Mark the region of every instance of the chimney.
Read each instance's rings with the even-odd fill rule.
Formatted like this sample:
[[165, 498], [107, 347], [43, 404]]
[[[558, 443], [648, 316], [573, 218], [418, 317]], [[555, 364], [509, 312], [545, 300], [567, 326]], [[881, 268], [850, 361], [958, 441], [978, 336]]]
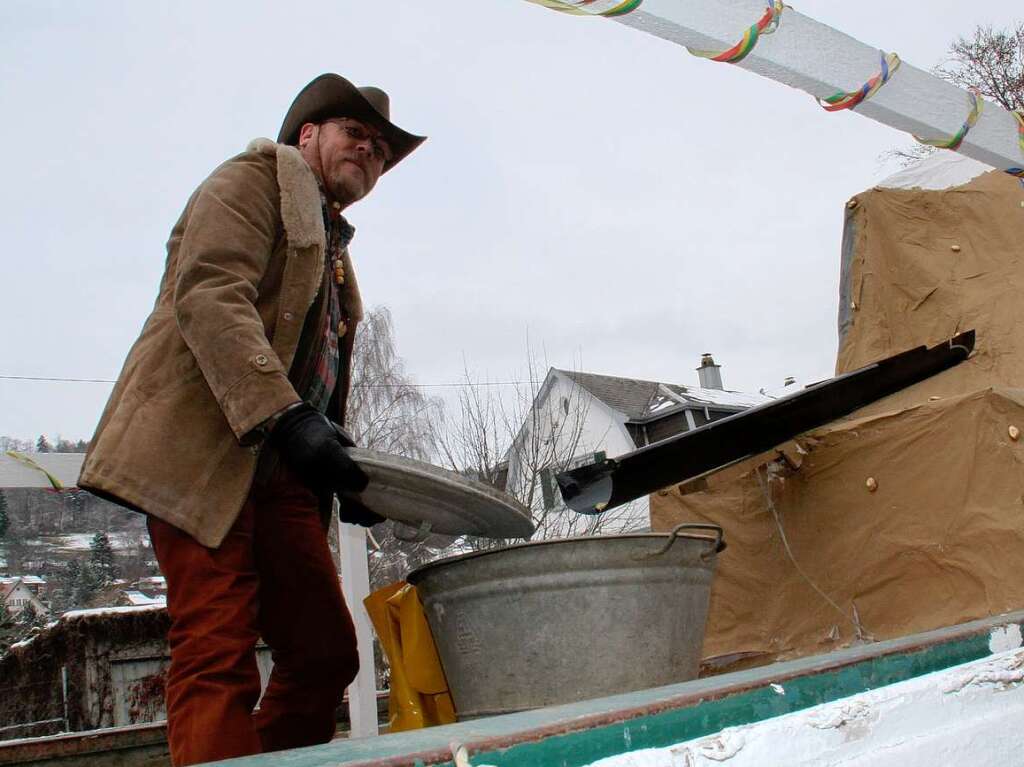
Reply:
[[700, 388], [722, 390], [724, 389], [720, 370], [720, 366], [715, 363], [711, 353], [703, 353], [701, 359], [701, 365], [697, 369]]
[[784, 387], [790, 386], [796, 383], [795, 377], [791, 376], [787, 376], [784, 380]]

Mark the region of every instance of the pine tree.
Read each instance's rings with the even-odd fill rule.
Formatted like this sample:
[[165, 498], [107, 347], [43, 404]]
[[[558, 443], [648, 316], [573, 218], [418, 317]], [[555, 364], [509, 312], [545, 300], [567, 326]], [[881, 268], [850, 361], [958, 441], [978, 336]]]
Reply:
[[45, 435], [40, 435], [36, 442], [36, 452], [43, 453], [48, 453], [52, 452], [52, 447]]
[[83, 567], [75, 559], [69, 562], [69, 577], [70, 585], [68, 610], [86, 606], [92, 601], [100, 587], [99, 581], [93, 567], [88, 563]]
[[98, 588], [107, 587], [115, 581], [119, 574], [115, 556], [107, 534], [103, 532], [97, 532], [90, 543], [90, 568], [93, 572]]
[[81, 604], [78, 599], [82, 585], [83, 567], [78, 559], [70, 559], [67, 563], [65, 568], [58, 577], [58, 592], [54, 597], [53, 609], [55, 613], [61, 613], [76, 608]]
[[0, 541], [6, 538], [9, 525], [8, 510], [8, 505], [6, 497], [2, 489], [0, 489]]
[[39, 614], [30, 601], [24, 608], [18, 616], [17, 621], [23, 636], [35, 628], [40, 628], [45, 625], [45, 618]]

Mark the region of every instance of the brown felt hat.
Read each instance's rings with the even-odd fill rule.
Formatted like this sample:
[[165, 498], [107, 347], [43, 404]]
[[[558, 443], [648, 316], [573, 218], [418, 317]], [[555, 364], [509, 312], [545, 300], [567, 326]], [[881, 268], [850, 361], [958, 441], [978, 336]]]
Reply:
[[325, 73], [315, 78], [299, 92], [286, 114], [277, 139], [278, 143], [297, 145], [301, 126], [307, 123], [318, 123], [334, 117], [350, 117], [366, 123], [377, 129], [390, 146], [393, 156], [381, 171], [385, 173], [420, 145], [427, 137], [410, 134], [390, 122], [390, 101], [387, 93], [377, 87], [364, 87], [358, 88], [346, 79], [334, 73]]

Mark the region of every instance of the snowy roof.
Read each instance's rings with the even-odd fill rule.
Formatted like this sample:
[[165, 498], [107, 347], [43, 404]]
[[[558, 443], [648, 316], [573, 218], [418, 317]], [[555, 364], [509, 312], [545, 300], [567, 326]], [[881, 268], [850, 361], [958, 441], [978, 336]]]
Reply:
[[130, 606], [157, 605], [166, 606], [166, 597], [162, 596], [155, 597], [151, 597], [139, 591], [133, 590], [126, 590], [122, 593], [128, 601]]
[[[84, 458], [83, 453], [23, 453], [22, 455], [56, 478], [65, 487], [76, 487]], [[0, 488], [31, 487], [52, 488], [52, 484], [44, 472], [28, 463], [6, 454], [0, 452]]]
[[802, 382], [794, 380], [793, 381], [774, 388], [761, 388], [760, 393], [771, 399], [776, 399], [787, 396], [801, 390], [808, 385]]
[[25, 575], [21, 576], [10, 576], [0, 577], [0, 584], [6, 584], [13, 583], [19, 580], [28, 585], [45, 585], [47, 581], [43, 578], [35, 575]]
[[60, 621], [113, 614], [144, 612], [155, 610], [160, 610], [165, 608], [165, 604], [162, 602], [144, 605], [135, 605], [93, 608], [87, 609], [74, 610], [63, 613], [60, 618]]
[[609, 406], [627, 416], [630, 420], [640, 421], [659, 416], [669, 411], [688, 408], [718, 407], [733, 410], [741, 410], [768, 402], [770, 398], [760, 394], [729, 391], [580, 372], [560, 370], [558, 372], [572, 380]]
[[901, 189], [944, 190], [966, 184], [975, 178], [995, 168], [958, 153], [950, 151], [938, 150], [920, 161], [890, 176], [875, 186], [882, 188]]
[[[41, 640], [46, 640], [62, 630], [60, 627], [70, 621], [87, 618], [129, 613], [136, 614], [148, 614], [166, 610], [166, 605], [162, 602], [144, 605], [117, 606], [75, 610], [63, 613], [59, 618], [46, 624], [43, 628], [27, 638], [15, 644], [11, 645], [10, 650], [21, 650]], [[0, 660], [5, 660], [7, 656], [3, 656]]]

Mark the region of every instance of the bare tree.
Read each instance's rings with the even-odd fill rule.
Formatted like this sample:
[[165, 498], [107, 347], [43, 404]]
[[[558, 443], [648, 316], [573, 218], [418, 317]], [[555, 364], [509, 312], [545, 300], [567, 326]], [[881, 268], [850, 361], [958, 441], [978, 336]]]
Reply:
[[439, 400], [427, 396], [408, 377], [396, 349], [393, 324], [390, 312], [386, 307], [378, 307], [369, 311], [359, 329], [353, 351], [353, 377], [345, 423], [360, 447], [422, 460], [430, 460], [433, 418], [441, 406]]
[[[434, 425], [442, 406], [439, 400], [428, 396], [409, 377], [397, 352], [392, 317], [387, 307], [376, 307], [368, 312], [357, 333], [352, 360], [352, 383], [345, 423], [359, 447], [430, 462], [432, 455]], [[395, 536], [393, 523], [385, 523], [373, 528], [370, 538], [370, 582], [375, 588], [400, 580], [412, 569], [437, 555], [421, 544], [404, 541]], [[329, 538], [333, 550], [338, 537], [332, 533]]]
[[7, 453], [8, 451], [25, 452], [31, 452], [34, 448], [34, 442], [30, 440], [24, 440], [7, 436], [0, 436], [0, 453]]
[[976, 28], [971, 37], [960, 37], [950, 46], [948, 59], [933, 70], [938, 76], [963, 88], [974, 89], [1009, 111], [1024, 110], [1024, 22], [1020, 22], [1013, 29], [995, 30], [990, 26]]
[[[607, 433], [594, 432], [590, 416], [590, 395], [582, 388], [549, 371], [542, 379], [541, 372], [547, 368], [528, 349], [524, 380], [503, 391], [465, 373], [456, 416], [439, 421], [436, 441], [438, 454], [444, 466], [502, 489], [529, 509], [536, 529], [533, 540], [618, 532], [648, 525], [648, 519], [641, 519], [636, 505], [629, 505], [594, 516], [581, 515], [568, 509], [562, 502], [554, 478], [557, 473], [598, 459]], [[505, 545], [511, 541], [469, 538], [459, 543], [468, 549], [485, 549]]]
[[[996, 30], [989, 26], [978, 26], [970, 37], [960, 37], [950, 45], [946, 59], [932, 70], [933, 74], [962, 88], [976, 90], [983, 96], [999, 104], [1007, 110], [1024, 110], [1024, 21], [1007, 30]], [[927, 145], [915, 144], [907, 147], [888, 150], [879, 158], [883, 161], [893, 160], [903, 167], [911, 165], [933, 153], [936, 149]]]
[[[527, 349], [525, 382], [507, 389], [474, 379], [467, 366], [455, 406], [446, 411], [439, 399], [428, 396], [408, 377], [396, 349], [392, 319], [386, 307], [371, 309], [360, 327], [353, 353], [353, 379], [346, 424], [360, 447], [431, 462], [506, 491], [529, 508], [536, 528], [535, 539], [612, 532], [649, 524], [645, 515], [641, 521], [636, 507], [623, 507], [598, 516], [582, 516], [568, 510], [561, 502], [553, 477], [557, 472], [593, 461], [605, 434], [587, 432], [590, 396], [579, 386], [571, 386], [554, 397], [550, 388], [565, 382], [541, 375], [547, 368]], [[398, 539], [392, 522], [375, 526], [370, 537], [370, 580], [374, 589], [404, 578], [410, 570], [448, 553], [506, 545], [510, 541], [463, 537], [444, 549]], [[329, 536], [333, 547], [337, 536]]]

